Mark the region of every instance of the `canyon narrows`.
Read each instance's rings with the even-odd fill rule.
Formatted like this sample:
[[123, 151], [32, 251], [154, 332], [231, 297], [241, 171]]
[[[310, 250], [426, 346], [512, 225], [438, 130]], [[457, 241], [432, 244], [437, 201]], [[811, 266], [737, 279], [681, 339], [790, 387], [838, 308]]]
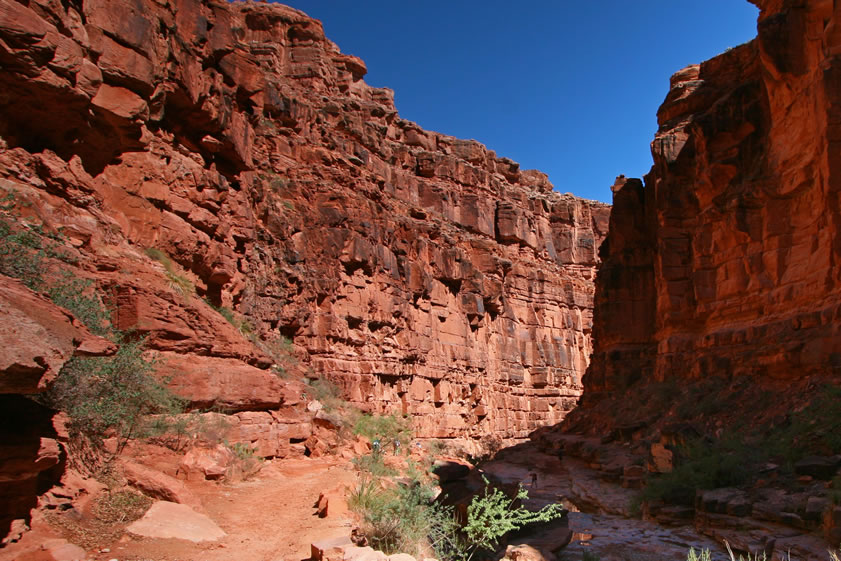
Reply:
[[[0, 99], [0, 182], [10, 225], [51, 233], [72, 259], [44, 261], [68, 274], [90, 280], [104, 296], [115, 326], [144, 337], [158, 373], [194, 409], [232, 413], [233, 441], [255, 447], [264, 458], [315, 454], [331, 447], [315, 438], [300, 376], [326, 378], [339, 386], [346, 399], [368, 412], [409, 414], [418, 437], [497, 441], [526, 438], [534, 428], [558, 422], [575, 406], [591, 350], [592, 300], [598, 248], [606, 233], [610, 206], [554, 192], [544, 173], [526, 170], [475, 142], [429, 132], [397, 116], [391, 91], [366, 86], [364, 62], [337, 49], [316, 20], [282, 5], [204, 2], [198, 0], [58, 3], [1, 1], [0, 8], [3, 95]], [[72, 355], [89, 355], [82, 336], [52, 336], [73, 322], [25, 321], [28, 289], [19, 285], [3, 303], [4, 325], [15, 325], [4, 341], [11, 352], [0, 379], [6, 394], [42, 391]], [[4, 526], [26, 514], [36, 482], [58, 463], [61, 446], [33, 424], [28, 441], [6, 455], [32, 453], [35, 468], [10, 472], [4, 485], [20, 505], [6, 508]], [[293, 377], [282, 379], [270, 368], [280, 360]], [[37, 448], [42, 436], [52, 443], [45, 452]]]
[[[292, 496], [304, 515], [281, 513], [272, 523], [309, 522], [312, 489], [354, 480], [350, 459], [378, 458], [385, 443], [400, 463], [401, 441], [348, 435], [329, 402], [412, 423], [402, 454], [425, 460], [431, 440], [458, 441], [474, 453], [512, 443], [485, 471], [503, 488], [527, 478], [546, 504], [568, 494], [623, 531], [599, 543], [640, 553], [633, 541], [655, 536], [662, 555], [724, 538], [744, 551], [812, 557], [841, 542], [839, 371], [841, 363], [841, 7], [836, 0], [759, 0], [758, 38], [673, 74], [652, 145], [655, 166], [644, 179], [616, 178], [613, 206], [555, 192], [545, 173], [525, 169], [479, 143], [424, 130], [397, 115], [392, 90], [367, 86], [365, 62], [338, 49], [317, 20], [281, 4], [203, 0], [0, 0], [0, 412], [0, 533], [25, 544], [28, 530], [63, 512], [90, 514], [89, 500], [104, 488], [74, 471], [83, 457], [69, 443], [67, 418], [43, 396], [82, 360], [109, 360], [142, 343], [151, 369], [192, 412], [174, 445], [130, 443], [118, 466], [126, 488], [225, 520], [236, 530], [208, 559], [258, 550], [247, 504], [230, 509], [217, 486], [237, 460], [271, 459], [265, 478], [236, 488], [237, 497]], [[450, 458], [438, 480], [475, 496], [485, 475]], [[562, 546], [554, 535], [548, 560], [576, 534], [582, 539], [569, 550], [584, 555], [593, 536], [564, 526]], [[342, 489], [322, 489], [318, 516], [340, 509]], [[95, 303], [104, 305], [119, 336], [104, 331]], [[197, 433], [216, 431], [214, 445], [188, 443]], [[113, 437], [105, 445], [121, 452], [123, 443]], [[289, 481], [307, 475], [306, 489]]]

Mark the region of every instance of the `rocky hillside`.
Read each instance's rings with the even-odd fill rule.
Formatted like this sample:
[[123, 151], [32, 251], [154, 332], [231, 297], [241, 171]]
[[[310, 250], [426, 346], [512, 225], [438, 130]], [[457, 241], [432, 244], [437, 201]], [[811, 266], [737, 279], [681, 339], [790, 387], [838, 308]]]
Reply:
[[365, 63], [338, 50], [315, 20], [282, 5], [193, 1], [66, 2], [1, 0], [0, 5], [0, 138], [0, 187], [18, 217], [60, 235], [74, 256], [75, 275], [91, 279], [108, 298], [116, 327], [147, 336], [147, 347], [157, 352], [159, 373], [195, 407], [237, 411], [274, 409], [287, 399], [285, 383], [268, 369], [291, 351], [287, 369], [336, 381], [348, 399], [371, 411], [400, 411], [414, 416], [421, 437], [522, 437], [539, 425], [560, 420], [576, 401], [591, 350], [592, 294], [598, 247], [606, 232], [609, 206], [555, 193], [543, 173], [523, 170], [478, 143], [429, 132], [397, 116], [391, 91], [364, 84]]

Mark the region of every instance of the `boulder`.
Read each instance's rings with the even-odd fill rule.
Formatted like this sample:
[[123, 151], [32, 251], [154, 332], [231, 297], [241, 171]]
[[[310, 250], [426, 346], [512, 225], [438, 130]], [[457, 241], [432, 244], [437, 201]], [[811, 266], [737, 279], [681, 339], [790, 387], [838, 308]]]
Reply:
[[833, 456], [808, 456], [796, 462], [794, 467], [796, 475], [805, 476], [809, 476], [821, 480], [830, 480], [836, 475], [841, 467], [841, 455]]
[[207, 516], [196, 512], [189, 506], [166, 501], [156, 501], [150, 508], [143, 517], [128, 526], [127, 531], [135, 535], [152, 538], [173, 538], [191, 541], [196, 543], [217, 541], [227, 534], [220, 528]]
[[187, 451], [180, 463], [178, 470], [178, 475], [188, 480], [219, 480], [225, 477], [235, 460], [233, 452], [226, 445], [219, 444], [214, 447], [193, 446]]
[[35, 293], [18, 280], [0, 275], [0, 325], [5, 326], [0, 331], [0, 346], [5, 350], [0, 355], [0, 393], [37, 393], [45, 390], [50, 384], [66, 361], [76, 354], [83, 354], [87, 356], [109, 354], [116, 350], [112, 342], [92, 334], [66, 310], [55, 305], [42, 294]]
[[189, 506], [197, 510], [201, 510], [201, 503], [195, 495], [180, 481], [166, 474], [128, 460], [121, 460], [120, 465], [122, 473], [129, 485], [136, 488], [145, 494], [153, 498]]

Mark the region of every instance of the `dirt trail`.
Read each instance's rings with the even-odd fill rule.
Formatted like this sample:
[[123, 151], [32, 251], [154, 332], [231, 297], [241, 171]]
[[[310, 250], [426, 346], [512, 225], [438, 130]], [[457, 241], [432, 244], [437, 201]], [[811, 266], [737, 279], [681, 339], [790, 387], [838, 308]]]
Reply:
[[125, 538], [123, 543], [114, 544], [109, 552], [96, 555], [93, 559], [129, 561], [297, 561], [309, 558], [311, 542], [350, 532], [350, 521], [347, 517], [333, 516], [318, 518], [315, 507], [320, 492], [342, 485], [352, 486], [356, 478], [350, 464], [333, 459], [305, 459], [269, 462], [254, 479], [238, 483], [217, 485], [212, 483], [190, 484], [191, 489], [201, 500], [205, 513], [229, 535], [218, 542], [198, 544], [178, 539]]

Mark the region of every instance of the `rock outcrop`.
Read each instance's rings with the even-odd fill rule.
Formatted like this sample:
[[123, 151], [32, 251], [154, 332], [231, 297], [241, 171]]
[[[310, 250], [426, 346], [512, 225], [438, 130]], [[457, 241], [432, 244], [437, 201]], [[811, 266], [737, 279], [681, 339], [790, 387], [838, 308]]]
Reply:
[[[841, 9], [836, 1], [759, 1], [758, 38], [672, 75], [669, 93], [658, 112], [659, 127], [651, 147], [655, 165], [643, 181], [621, 177], [615, 183], [609, 234], [601, 248], [602, 264], [596, 282], [592, 360], [584, 380], [583, 404], [553, 434], [577, 432], [597, 436], [602, 449], [566, 449], [570, 455], [599, 456], [600, 471], [630, 487], [646, 486], [643, 515], [668, 524], [687, 524], [745, 551], [785, 550], [804, 558], [816, 557], [824, 547], [801, 549], [819, 533], [831, 545], [841, 538], [831, 494], [821, 480], [838, 476], [839, 444], [822, 436], [838, 434], [837, 389], [841, 372], [841, 38]], [[605, 444], [630, 456], [612, 463]], [[683, 495], [665, 489], [676, 482]], [[738, 535], [748, 528], [762, 528], [758, 533]]]
[[66, 311], [26, 287], [15, 279], [0, 275], [0, 368], [0, 536], [5, 537], [15, 520], [27, 520], [31, 509], [36, 505], [36, 497], [57, 483], [63, 474], [67, 455], [53, 424], [53, 411], [31, 399], [32, 395], [41, 393], [48, 387], [63, 365], [72, 357], [105, 355], [114, 352], [113, 343], [92, 334]]
[[601, 393], [624, 388], [638, 380], [650, 382], [698, 380], [717, 376], [729, 379], [745, 378], [756, 384], [789, 387], [807, 380], [837, 376], [841, 370], [841, 207], [838, 200], [841, 187], [841, 37], [838, 6], [826, 1], [796, 2], [759, 2], [758, 38], [701, 64], [677, 72], [671, 79], [671, 88], [658, 113], [659, 129], [651, 146], [655, 164], [645, 181], [619, 179], [616, 184], [609, 236], [602, 248], [603, 265], [597, 281], [593, 360], [584, 383], [589, 402], [597, 402]]
[[[598, 245], [606, 234], [609, 206], [554, 192], [544, 173], [523, 170], [478, 143], [429, 132], [397, 116], [391, 91], [364, 84], [365, 64], [326, 39], [320, 23], [295, 10], [275, 4], [135, 0], [66, 2], [0, 0], [0, 138], [0, 188], [14, 196], [23, 215], [50, 230], [59, 228], [78, 259], [77, 275], [94, 280], [114, 310], [114, 325], [146, 335], [149, 348], [158, 353], [161, 372], [195, 409], [217, 407], [230, 412], [268, 411], [299, 402], [301, 388], [279, 378], [268, 368], [288, 356], [286, 339], [298, 363], [280, 366], [336, 381], [348, 399], [371, 411], [409, 413], [422, 437], [522, 437], [539, 425], [559, 421], [575, 404], [591, 350], [592, 297]], [[271, 450], [289, 450], [288, 440], [260, 444]], [[269, 422], [260, 434], [278, 434]], [[211, 305], [233, 317], [227, 321]]]

